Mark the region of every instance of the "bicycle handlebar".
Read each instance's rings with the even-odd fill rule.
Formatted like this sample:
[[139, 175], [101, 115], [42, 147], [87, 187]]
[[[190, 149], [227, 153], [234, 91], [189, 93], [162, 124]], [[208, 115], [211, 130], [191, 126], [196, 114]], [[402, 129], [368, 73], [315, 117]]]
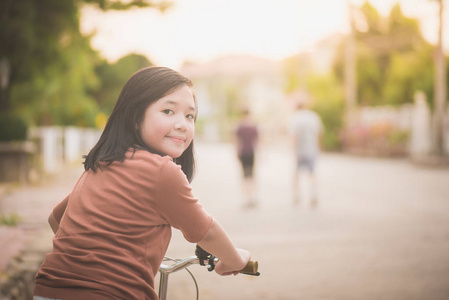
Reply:
[[[209, 263], [208, 270], [211, 271], [215, 268], [216, 259], [214, 256], [203, 249], [198, 245], [197, 244], [195, 254], [200, 260], [200, 264], [204, 266], [204, 260], [208, 260]], [[256, 261], [248, 261], [247, 265], [241, 270], [238, 272], [240, 273], [248, 275], [258, 276], [261, 274], [257, 271], [258, 269], [258, 262]]]
[[258, 276], [261, 274], [258, 271], [258, 261], [251, 261], [251, 259], [243, 269], [239, 271], [239, 273], [247, 275]]
[[196, 256], [191, 256], [184, 259], [172, 259], [167, 257], [164, 259], [169, 260], [176, 262], [170, 265], [162, 264], [161, 263], [160, 270], [161, 272], [166, 273], [172, 273], [178, 271], [187, 267], [193, 264], [200, 264], [200, 259]]
[[[204, 250], [199, 246], [197, 245], [195, 256], [191, 256], [183, 259], [173, 259], [167, 257], [164, 259], [174, 261], [172, 265], [161, 264], [159, 272], [169, 274], [183, 269], [193, 264], [199, 264], [207, 267], [209, 271], [212, 271], [218, 261], [218, 258], [216, 258], [212, 255]], [[239, 273], [247, 275], [258, 276], [261, 274], [258, 271], [258, 262], [249, 260], [247, 264]]]
[[[160, 274], [159, 293], [159, 300], [165, 300], [167, 296], [168, 277], [170, 273], [173, 273], [183, 269], [186, 269], [190, 274], [194, 280], [197, 291], [197, 300], [199, 293], [198, 286], [194, 277], [192, 273], [186, 268], [193, 264], [199, 264], [207, 267], [209, 271], [212, 271], [218, 261], [214, 256], [207, 252], [197, 245], [195, 256], [191, 256], [183, 259], [173, 259], [165, 256], [164, 261], [169, 260], [174, 261], [172, 265], [161, 264], [159, 270]], [[239, 272], [247, 275], [259, 276], [260, 274], [258, 271], [258, 261], [249, 261], [247, 265]]]

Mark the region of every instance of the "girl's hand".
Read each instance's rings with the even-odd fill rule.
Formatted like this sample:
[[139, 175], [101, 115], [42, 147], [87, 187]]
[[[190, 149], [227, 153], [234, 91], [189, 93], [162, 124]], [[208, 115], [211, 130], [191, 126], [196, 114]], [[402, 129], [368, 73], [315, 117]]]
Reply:
[[222, 276], [235, 275], [239, 274], [239, 271], [243, 269], [247, 264], [250, 259], [250, 255], [249, 251], [237, 248], [238, 254], [239, 252], [240, 257], [239, 261], [229, 262], [224, 262], [220, 260], [218, 262], [215, 267], [215, 272], [218, 274]]

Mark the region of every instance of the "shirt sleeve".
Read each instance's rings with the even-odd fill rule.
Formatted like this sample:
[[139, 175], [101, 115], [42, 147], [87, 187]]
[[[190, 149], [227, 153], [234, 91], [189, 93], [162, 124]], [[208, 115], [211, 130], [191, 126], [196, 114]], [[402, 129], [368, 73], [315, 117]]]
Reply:
[[59, 204], [57, 204], [53, 210], [53, 214], [55, 218], [58, 223], [59, 224], [66, 209], [70, 195], [70, 194], [64, 198]]
[[186, 240], [193, 243], [201, 241], [207, 233], [212, 225], [213, 221], [213, 217], [208, 213], [194, 196], [190, 185], [185, 175], [182, 171], [180, 166], [171, 161], [168, 161], [161, 166], [159, 174], [159, 182], [157, 192], [157, 206], [159, 214], [173, 227], [179, 229], [183, 234]]

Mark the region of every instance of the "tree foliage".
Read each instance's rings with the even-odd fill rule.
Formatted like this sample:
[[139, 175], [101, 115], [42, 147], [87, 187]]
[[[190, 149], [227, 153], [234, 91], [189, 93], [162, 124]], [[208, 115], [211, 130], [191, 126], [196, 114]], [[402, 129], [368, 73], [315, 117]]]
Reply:
[[313, 108], [320, 116], [323, 122], [324, 127], [323, 146], [326, 150], [337, 150], [340, 148], [339, 133], [343, 126], [343, 113], [344, 115], [343, 94], [342, 88], [338, 83], [334, 74], [320, 75], [312, 74], [307, 77], [307, 83], [308, 89], [313, 98]]
[[[432, 106], [434, 74], [433, 53], [435, 48], [425, 40], [419, 30], [419, 24], [416, 19], [405, 17], [398, 3], [391, 10], [388, 16], [382, 16], [367, 0], [363, 5], [353, 10], [353, 23], [356, 48], [355, 58], [356, 63], [357, 99], [359, 105], [369, 106], [378, 105], [398, 105], [406, 103], [412, 103], [414, 94], [418, 90], [424, 91], [430, 104]], [[339, 131], [343, 125], [343, 92], [345, 73], [345, 54], [346, 46], [344, 40], [337, 51], [331, 74], [325, 75], [315, 75], [310, 60], [305, 53], [286, 60], [284, 71], [286, 85], [285, 90], [289, 92], [299, 89], [308, 90], [314, 99], [314, 108], [321, 116], [326, 128], [325, 145], [327, 149], [338, 147], [338, 139]]]
[[92, 95], [96, 100], [99, 107], [102, 112], [107, 115], [111, 113], [119, 95], [122, 87], [131, 75], [132, 75], [136, 70], [153, 65], [145, 56], [136, 54], [130, 54], [118, 60], [115, 64], [110, 64], [106, 61], [102, 61], [102, 63], [97, 66], [96, 70], [100, 83], [100, 87], [97, 89], [92, 91]]
[[1, 20], [0, 33], [0, 58], [2, 65], [1, 75], [3, 83], [0, 101], [0, 110], [2, 111], [10, 109], [9, 94], [13, 85], [33, 80], [40, 75], [45, 69], [50, 68], [61, 59], [60, 40], [63, 34], [77, 29], [77, 8], [75, 2], [71, 1], [48, 0], [44, 1], [28, 0], [17, 1], [11, 0], [0, 1]]
[[404, 53], [392, 53], [389, 68], [386, 72], [386, 82], [382, 89], [383, 95], [384, 103], [388, 104], [397, 105], [412, 102], [415, 92], [420, 90], [425, 92], [429, 101], [430, 107], [434, 103], [432, 102], [434, 91], [433, 86], [434, 76], [433, 63], [431, 56], [433, 49], [430, 45], [423, 45], [421, 49], [416, 49], [416, 51], [411, 51]]
[[38, 125], [64, 125], [93, 126], [96, 113], [98, 108], [95, 102], [88, 94], [88, 90], [98, 87], [99, 82], [93, 68], [99, 59], [97, 54], [90, 47], [89, 39], [74, 34], [70, 37], [66, 37], [67, 41], [61, 46], [59, 59], [41, 70], [38, 76], [34, 76], [29, 80], [17, 82], [12, 86], [11, 93], [12, 110], [17, 111], [26, 116], [31, 123]]
[[172, 3], [170, 1], [158, 0], [127, 0], [129, 1], [123, 0], [84, 0], [83, 2], [96, 5], [99, 8], [104, 11], [111, 10], [127, 10], [133, 8], [139, 8], [154, 7], [158, 9], [162, 12], [171, 7]]
[[[425, 92], [430, 100], [433, 95], [433, 47], [423, 37], [419, 29], [419, 24], [418, 20], [404, 16], [398, 3], [394, 6], [387, 17], [381, 16], [378, 12], [367, 0], [354, 14], [355, 23], [356, 55], [357, 98], [360, 105], [395, 105], [412, 102], [414, 92], [419, 89]], [[342, 81], [344, 77], [344, 44], [335, 62], [334, 67], [335, 72]]]
[[167, 9], [170, 3], [166, 1], [140, 0], [33, 0], [1, 0], [0, 8], [0, 112], [15, 114], [19, 113], [27, 118], [29, 122], [38, 125], [67, 125], [90, 126], [95, 125], [95, 117], [99, 110], [99, 105], [92, 97], [94, 91], [102, 86], [102, 82], [96, 73], [96, 66], [104, 63], [90, 45], [90, 36], [84, 36], [80, 33], [79, 24], [79, 11], [82, 5], [88, 4], [96, 6], [104, 11], [113, 9], [118, 10], [128, 9], [134, 7], [154, 7], [161, 10]]

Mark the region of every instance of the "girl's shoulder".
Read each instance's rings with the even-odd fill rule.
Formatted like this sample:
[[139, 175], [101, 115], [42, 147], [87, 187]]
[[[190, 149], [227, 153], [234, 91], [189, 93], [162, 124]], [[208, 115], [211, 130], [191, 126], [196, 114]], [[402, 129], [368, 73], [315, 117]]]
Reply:
[[146, 150], [130, 148], [126, 153], [125, 156], [125, 160], [134, 161], [138, 161], [162, 163], [173, 162], [173, 159], [169, 156], [162, 156], [158, 154], [152, 153]]
[[133, 167], [133, 168], [144, 169], [152, 168], [159, 169], [163, 168], [176, 169], [179, 167], [173, 160], [170, 156], [162, 156], [158, 154], [152, 153], [145, 150], [135, 149], [129, 149], [125, 156], [125, 163]]
[[186, 176], [182, 170], [180, 165], [176, 164], [170, 156], [163, 156], [156, 154], [143, 150], [130, 150], [126, 155], [126, 162], [128, 166], [132, 168], [134, 173], [138, 173], [144, 177], [152, 177], [156, 175], [160, 182], [164, 181], [173, 182], [180, 182], [188, 184], [188, 181]]

